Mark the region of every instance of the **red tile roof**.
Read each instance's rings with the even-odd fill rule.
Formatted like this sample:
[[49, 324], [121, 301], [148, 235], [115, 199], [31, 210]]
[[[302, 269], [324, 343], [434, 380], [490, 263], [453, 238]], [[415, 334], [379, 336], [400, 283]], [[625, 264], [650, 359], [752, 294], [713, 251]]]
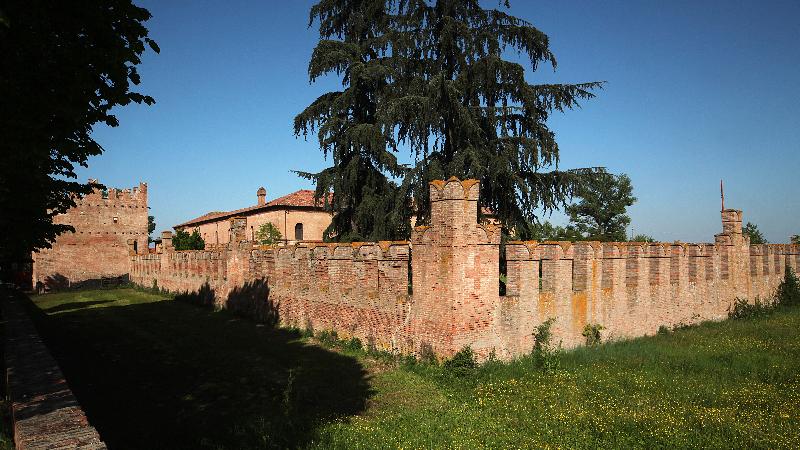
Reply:
[[268, 202], [264, 205], [257, 205], [226, 212], [210, 212], [188, 221], [175, 226], [172, 228], [179, 228], [201, 223], [214, 221], [229, 217], [240, 215], [249, 215], [249, 213], [271, 208], [288, 207], [316, 207], [322, 209], [324, 202], [315, 203], [314, 198], [314, 191], [310, 190], [299, 190]]

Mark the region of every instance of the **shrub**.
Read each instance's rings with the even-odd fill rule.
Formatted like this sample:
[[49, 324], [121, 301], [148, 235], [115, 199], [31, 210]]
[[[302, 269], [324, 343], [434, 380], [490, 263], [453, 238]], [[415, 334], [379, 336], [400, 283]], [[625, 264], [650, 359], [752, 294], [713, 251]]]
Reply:
[[584, 336], [586, 345], [589, 346], [595, 346], [601, 342], [601, 331], [606, 328], [599, 324], [589, 324], [587, 323], [584, 328], [582, 334]]
[[363, 347], [362, 343], [359, 338], [355, 337], [353, 337], [345, 344], [345, 348], [348, 350], [355, 351], [362, 351]]
[[783, 280], [777, 289], [775, 301], [779, 306], [793, 306], [800, 305], [800, 284], [796, 275], [791, 267], [787, 265], [785, 269], [785, 275]]
[[660, 325], [657, 332], [657, 335], [666, 335], [670, 334], [671, 330], [666, 326], [664, 325]]
[[538, 326], [533, 334], [534, 339], [533, 360], [536, 365], [542, 368], [545, 373], [550, 373], [556, 370], [560, 367], [560, 359], [561, 351], [560, 346], [554, 347], [551, 342], [552, 338], [552, 326], [556, 319], [551, 317]]
[[760, 298], [756, 297], [755, 301], [751, 304], [745, 299], [737, 297], [732, 305], [728, 309], [728, 317], [731, 319], [745, 319], [765, 316], [770, 313], [774, 306], [774, 302], [766, 301], [762, 302]]
[[331, 331], [323, 330], [317, 334], [317, 339], [323, 346], [327, 347], [331, 347], [335, 346], [338, 342], [338, 335], [336, 331]]
[[450, 359], [445, 361], [443, 365], [444, 373], [450, 375], [457, 377], [464, 377], [473, 373], [477, 367], [477, 362], [474, 354], [472, 350], [468, 345], [458, 352]]

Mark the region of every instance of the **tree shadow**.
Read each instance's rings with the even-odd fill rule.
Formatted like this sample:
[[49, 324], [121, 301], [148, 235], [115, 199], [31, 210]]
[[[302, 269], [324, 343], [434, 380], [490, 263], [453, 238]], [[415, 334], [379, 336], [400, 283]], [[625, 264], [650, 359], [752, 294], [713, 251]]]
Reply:
[[109, 303], [113, 303], [113, 300], [98, 300], [96, 301], [70, 302], [61, 304], [48, 308], [44, 309], [43, 311], [49, 314], [70, 310], [74, 310], [87, 308], [92, 306], [104, 304]]
[[55, 273], [45, 277], [43, 282], [39, 281], [35, 287], [37, 293], [97, 288], [101, 289], [117, 287], [130, 283], [130, 279], [128, 274], [114, 277], [107, 277], [95, 278], [78, 281], [74, 281], [60, 273]]
[[[162, 448], [294, 448], [308, 443], [321, 423], [363, 412], [371, 392], [366, 371], [357, 360], [301, 341], [296, 332], [278, 328], [256, 326], [250, 321], [240, 319], [230, 311], [215, 311], [174, 301], [157, 302], [74, 310], [48, 316], [37, 310], [35, 316], [43, 335], [90, 420], [110, 447], [119, 449]], [[255, 281], [230, 294], [230, 308], [240, 314], [253, 313], [268, 323], [277, 323], [277, 309], [268, 301], [266, 284]], [[185, 300], [207, 305], [213, 304], [213, 290], [208, 288]]]

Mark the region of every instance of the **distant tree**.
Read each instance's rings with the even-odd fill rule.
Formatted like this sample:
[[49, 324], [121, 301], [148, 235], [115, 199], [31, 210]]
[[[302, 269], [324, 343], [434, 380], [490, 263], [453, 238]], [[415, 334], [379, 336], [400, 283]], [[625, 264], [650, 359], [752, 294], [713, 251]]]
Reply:
[[742, 231], [744, 235], [750, 236], [750, 244], [767, 244], [768, 242], [764, 237], [761, 231], [759, 230], [757, 225], [750, 222], [747, 222]]
[[560, 226], [554, 225], [548, 221], [536, 223], [527, 224], [526, 229], [521, 233], [517, 233], [516, 239], [522, 239], [522, 235], [527, 239], [542, 241], [580, 241], [585, 239], [577, 229], [572, 225]]
[[[483, 8], [478, 0], [383, 0], [361, 1], [321, 0], [311, 8], [310, 23], [319, 22], [320, 40], [308, 65], [311, 79], [327, 74], [341, 75], [344, 89], [323, 94], [295, 119], [295, 134], [306, 136], [316, 130], [322, 151], [332, 156], [333, 166], [317, 174], [302, 174], [317, 180], [317, 198], [323, 198], [332, 187], [335, 218], [327, 235], [343, 240], [369, 233], [371, 238], [407, 238], [410, 207], [419, 221], [429, 221], [428, 181], [451, 176], [481, 180], [480, 206], [491, 208], [505, 227], [525, 232], [527, 223], [535, 221], [537, 208], [546, 211], [565, 205], [572, 193], [598, 171], [593, 169], [559, 170], [559, 147], [546, 122], [551, 112], [575, 108], [580, 100], [592, 98], [602, 83], [562, 84], [530, 84], [526, 79], [525, 66], [537, 70], [541, 64], [557, 65], [546, 35], [528, 22], [500, 10]], [[397, 163], [396, 152], [409, 149], [415, 158], [415, 165], [407, 170]], [[526, 56], [526, 66], [504, 57], [513, 51]], [[395, 187], [392, 179], [403, 180]]]
[[566, 211], [575, 227], [586, 239], [605, 241], [626, 241], [626, 228], [630, 221], [630, 217], [626, 215], [626, 208], [634, 203], [636, 199], [632, 194], [632, 187], [630, 179], [626, 174], [616, 175], [608, 173], [603, 173], [592, 177], [589, 182], [579, 187], [575, 193], [580, 200], [576, 203], [566, 207]]
[[205, 247], [205, 243], [196, 228], [191, 234], [182, 230], [176, 231], [176, 232], [172, 239], [172, 244], [175, 250], [181, 251], [182, 250], [203, 250]]
[[656, 240], [652, 237], [648, 235], [644, 234], [637, 234], [630, 239], [631, 242], [656, 242]]
[[93, 127], [97, 124], [117, 126], [118, 120], [110, 111], [115, 107], [133, 102], [153, 104], [154, 98], [129, 90], [140, 82], [137, 66], [147, 46], [158, 52], [158, 47], [148, 36], [148, 31], [144, 24], [151, 16], [147, 10], [134, 5], [131, 0], [82, 1], [74, 2], [29, 0], [9, 0], [0, 3], [0, 100], [0, 199], [0, 263], [27, 255], [34, 249], [49, 247], [59, 234], [74, 229], [67, 225], [53, 224], [53, 217], [75, 205], [74, 197], [92, 192], [92, 185], [75, 181], [75, 165], [86, 166], [89, 157], [102, 153], [103, 149], [93, 138]]
[[800, 245], [800, 234], [796, 234], [798, 235], [793, 235], [790, 237], [790, 241], [791, 243], [796, 245]]
[[153, 241], [152, 234], [156, 227], [156, 223], [154, 221], [154, 216], [150, 215], [148, 217], [148, 243], [152, 243]]
[[260, 244], [265, 245], [273, 245], [279, 243], [282, 239], [282, 235], [277, 227], [270, 222], [266, 223], [261, 225], [256, 232], [256, 239]]

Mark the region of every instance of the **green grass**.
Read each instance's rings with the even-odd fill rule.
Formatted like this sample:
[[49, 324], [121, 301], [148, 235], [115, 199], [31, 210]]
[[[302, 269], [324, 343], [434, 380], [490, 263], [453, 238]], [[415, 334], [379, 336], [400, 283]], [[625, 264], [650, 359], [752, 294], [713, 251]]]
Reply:
[[47, 339], [90, 418], [112, 448], [246, 448], [271, 447], [354, 448], [599, 448], [799, 448], [800, 440], [800, 309], [785, 309], [759, 318], [706, 324], [662, 335], [574, 350], [560, 356], [560, 369], [545, 375], [529, 357], [509, 364], [487, 363], [463, 378], [454, 376], [440, 366], [403, 364], [349, 350], [334, 351], [310, 344], [288, 330], [270, 330], [224, 312], [213, 312], [130, 289], [46, 295], [33, 300], [44, 313], [38, 317]]

